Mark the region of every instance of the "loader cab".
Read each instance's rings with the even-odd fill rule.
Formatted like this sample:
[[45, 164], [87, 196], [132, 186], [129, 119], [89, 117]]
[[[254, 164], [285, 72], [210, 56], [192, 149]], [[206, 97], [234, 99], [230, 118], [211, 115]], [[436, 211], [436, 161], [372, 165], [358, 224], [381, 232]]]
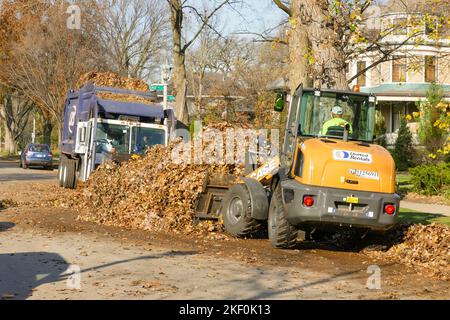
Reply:
[[[339, 140], [358, 141], [365, 144], [373, 142], [373, 137], [375, 121], [375, 97], [369, 94], [357, 93], [349, 91], [305, 89], [300, 87], [295, 93], [289, 107], [285, 132], [284, 142], [282, 148], [282, 165], [291, 166], [296, 144], [307, 139], [320, 139], [326, 142], [332, 143]], [[281, 111], [276, 105], [274, 110]]]

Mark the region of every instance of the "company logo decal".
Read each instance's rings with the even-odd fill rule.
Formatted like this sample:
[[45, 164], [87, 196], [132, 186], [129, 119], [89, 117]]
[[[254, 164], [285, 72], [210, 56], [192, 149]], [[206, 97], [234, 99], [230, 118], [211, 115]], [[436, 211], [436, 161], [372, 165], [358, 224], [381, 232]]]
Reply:
[[78, 106], [74, 105], [73, 104], [72, 109], [69, 115], [68, 127], [69, 133], [71, 133], [73, 132], [73, 128], [75, 124], [75, 119], [76, 115], [77, 107]]
[[372, 163], [372, 156], [371, 154], [358, 152], [341, 150], [334, 150], [333, 153], [333, 158], [336, 160], [365, 163]]

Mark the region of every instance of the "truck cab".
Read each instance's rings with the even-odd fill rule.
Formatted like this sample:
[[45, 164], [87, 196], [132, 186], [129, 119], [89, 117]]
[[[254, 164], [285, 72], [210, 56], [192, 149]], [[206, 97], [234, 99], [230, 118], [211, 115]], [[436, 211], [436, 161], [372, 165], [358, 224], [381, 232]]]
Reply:
[[[98, 87], [89, 83], [77, 91], [70, 91], [67, 96], [65, 108], [61, 147], [61, 163], [58, 177], [60, 186], [68, 188], [75, 188], [77, 181], [86, 181], [94, 169], [106, 160], [120, 162], [129, 160], [133, 154], [143, 155], [148, 148], [155, 145], [167, 145], [171, 134], [175, 127], [175, 120], [173, 111], [169, 109], [164, 110], [162, 106], [149, 102], [153, 97], [151, 92], [141, 92], [105, 87]], [[122, 101], [114, 100], [114, 95], [120, 96]], [[140, 99], [128, 99], [134, 96]]]

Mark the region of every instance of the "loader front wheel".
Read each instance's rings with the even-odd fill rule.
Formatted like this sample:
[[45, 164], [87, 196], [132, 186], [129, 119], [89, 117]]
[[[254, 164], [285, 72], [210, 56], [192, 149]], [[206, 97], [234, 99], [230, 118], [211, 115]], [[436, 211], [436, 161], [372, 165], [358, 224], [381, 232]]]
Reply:
[[285, 215], [282, 201], [281, 188], [278, 186], [273, 193], [271, 202], [269, 207], [268, 222], [268, 235], [273, 247], [278, 248], [291, 248], [295, 246], [297, 241], [298, 230], [292, 225], [289, 222], [285, 217]]
[[251, 198], [246, 186], [243, 184], [236, 184], [228, 190], [224, 197], [222, 208], [222, 213], [225, 230], [232, 235], [238, 237], [249, 237], [259, 230], [260, 226], [260, 222], [257, 220], [251, 217]]

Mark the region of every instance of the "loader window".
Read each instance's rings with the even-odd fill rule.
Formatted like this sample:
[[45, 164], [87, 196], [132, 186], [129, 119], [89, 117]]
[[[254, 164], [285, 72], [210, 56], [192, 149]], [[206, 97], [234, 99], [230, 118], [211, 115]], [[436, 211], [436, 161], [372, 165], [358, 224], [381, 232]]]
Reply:
[[354, 140], [371, 141], [373, 138], [373, 132], [375, 108], [368, 100], [368, 97], [349, 94], [330, 92], [322, 92], [320, 96], [315, 96], [313, 92], [305, 92], [301, 100], [300, 105], [299, 122], [301, 126], [301, 135], [315, 137], [343, 138], [343, 127], [347, 122], [350, 126], [349, 139]]

